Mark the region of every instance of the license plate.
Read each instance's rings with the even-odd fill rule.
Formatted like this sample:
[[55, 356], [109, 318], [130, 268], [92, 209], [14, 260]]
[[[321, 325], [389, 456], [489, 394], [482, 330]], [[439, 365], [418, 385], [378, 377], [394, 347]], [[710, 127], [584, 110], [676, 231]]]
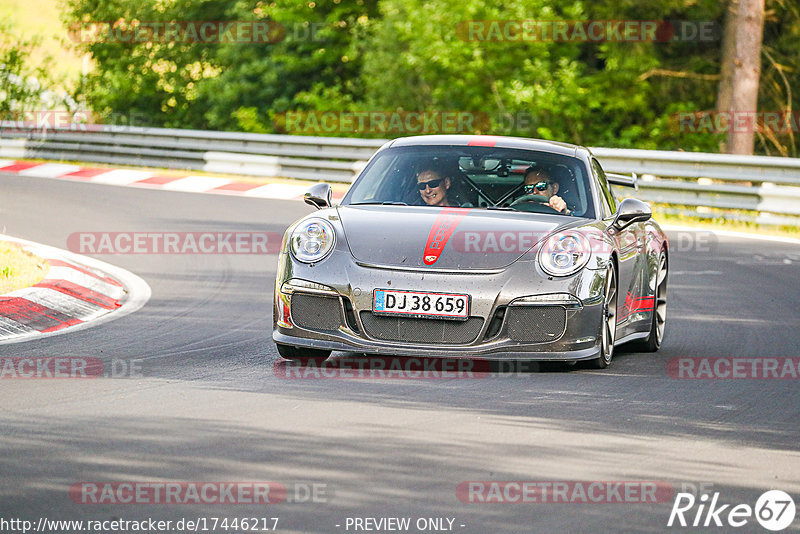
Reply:
[[420, 318], [430, 318], [460, 320], [465, 320], [469, 318], [470, 296], [466, 294], [456, 294], [375, 289], [373, 300], [373, 313], [377, 315], [399, 315]]

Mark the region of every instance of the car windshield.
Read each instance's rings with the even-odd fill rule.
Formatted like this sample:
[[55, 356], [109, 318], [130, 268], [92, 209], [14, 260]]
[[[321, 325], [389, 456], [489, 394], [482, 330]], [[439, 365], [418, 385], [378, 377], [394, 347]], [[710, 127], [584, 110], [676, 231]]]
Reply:
[[390, 147], [376, 155], [344, 198], [342, 204], [347, 205], [380, 204], [491, 209], [569, 215], [580, 217], [595, 217], [588, 177], [582, 160], [574, 157], [539, 151], [489, 147], [449, 146]]

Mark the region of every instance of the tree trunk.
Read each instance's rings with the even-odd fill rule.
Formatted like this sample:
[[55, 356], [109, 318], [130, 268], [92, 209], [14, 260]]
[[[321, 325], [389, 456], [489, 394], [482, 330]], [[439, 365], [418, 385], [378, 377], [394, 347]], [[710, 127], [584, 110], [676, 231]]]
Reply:
[[717, 104], [716, 108], [717, 112], [728, 112], [731, 108], [731, 100], [733, 89], [733, 74], [735, 54], [736, 32], [736, 19], [738, 11], [739, 0], [728, 0], [724, 21], [721, 55], [721, 59], [720, 78], [718, 88]]
[[[716, 108], [717, 114], [728, 113], [731, 109], [731, 103], [733, 88], [733, 71], [735, 55], [736, 31], [736, 19], [738, 12], [739, 0], [728, 0], [725, 11], [721, 50], [720, 78], [718, 84], [718, 90]], [[727, 136], [726, 140], [720, 142], [720, 152], [727, 152]]]
[[756, 115], [761, 61], [760, 62], [764, 17], [764, 0], [739, 0], [739, 7], [736, 19], [736, 29], [735, 56], [733, 70], [733, 89], [731, 97], [731, 117], [728, 135], [728, 152], [735, 154], [753, 154], [754, 134], [757, 123]]

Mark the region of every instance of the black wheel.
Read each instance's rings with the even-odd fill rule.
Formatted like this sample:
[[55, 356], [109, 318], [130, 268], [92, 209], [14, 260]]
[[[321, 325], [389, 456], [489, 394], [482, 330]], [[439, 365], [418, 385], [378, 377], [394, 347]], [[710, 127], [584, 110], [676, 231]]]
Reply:
[[321, 362], [328, 358], [331, 352], [330, 350], [311, 349], [281, 344], [276, 343], [277, 349], [280, 356], [285, 359], [295, 361], [303, 364], [307, 364], [313, 362]]
[[659, 257], [655, 280], [654, 297], [654, 304], [650, 331], [648, 337], [641, 341], [635, 344], [635, 348], [642, 352], [655, 352], [660, 348], [663, 338], [665, 329], [667, 296], [667, 282], [668, 264], [666, 255], [663, 251]]
[[601, 353], [599, 357], [591, 361], [591, 367], [598, 369], [604, 369], [610, 364], [613, 357], [616, 334], [617, 289], [617, 282], [616, 273], [613, 265], [610, 265], [607, 270], [605, 287], [604, 291], [601, 342]]

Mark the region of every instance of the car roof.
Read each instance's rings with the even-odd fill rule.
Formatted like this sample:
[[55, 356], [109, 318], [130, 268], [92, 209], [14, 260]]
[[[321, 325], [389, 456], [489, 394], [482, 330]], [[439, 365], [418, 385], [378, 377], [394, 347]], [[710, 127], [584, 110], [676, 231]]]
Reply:
[[515, 137], [480, 135], [424, 135], [399, 138], [389, 142], [383, 147], [429, 146], [433, 145], [450, 146], [479, 146], [534, 150], [550, 152], [576, 157], [579, 150], [589, 152], [585, 147], [571, 144], [545, 140]]

